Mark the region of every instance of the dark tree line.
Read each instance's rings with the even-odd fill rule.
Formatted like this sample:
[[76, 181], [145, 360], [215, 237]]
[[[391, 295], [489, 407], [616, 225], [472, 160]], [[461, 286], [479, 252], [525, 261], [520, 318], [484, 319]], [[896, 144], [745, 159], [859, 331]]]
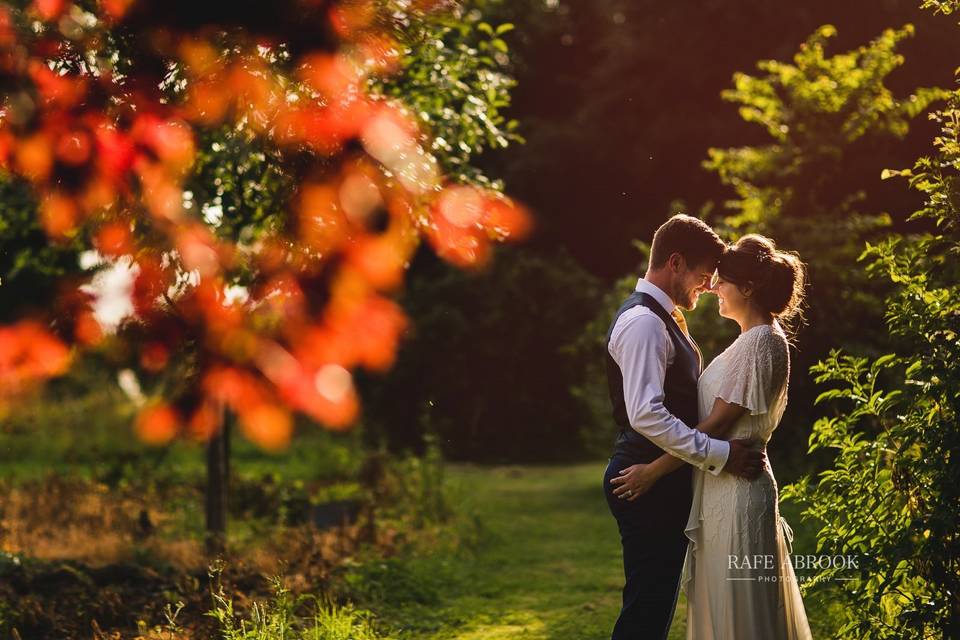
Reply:
[[[420, 332], [401, 349], [398, 375], [373, 382], [380, 390], [365, 418], [372, 433], [393, 433], [392, 444], [415, 447], [423, 431], [438, 431], [446, 451], [456, 457], [489, 460], [569, 457], [601, 453], [609, 434], [598, 362], [603, 352], [588, 334], [602, 329], [614, 281], [639, 276], [643, 257], [633, 241], [648, 241], [655, 228], [676, 209], [703, 216], [734, 236], [752, 229], [774, 234], [784, 248], [800, 250], [811, 264], [813, 285], [808, 327], [798, 337], [789, 425], [780, 435], [784, 450], [801, 452], [817, 412], [807, 369], [836, 346], [851, 345], [879, 354], [891, 339], [882, 329], [884, 283], [865, 279], [856, 261], [864, 241], [903, 228], [905, 218], [919, 206], [919, 195], [880, 179], [883, 168], [907, 165], [926, 148], [936, 128], [919, 111], [903, 116], [903, 130], [871, 125], [864, 134], [848, 139], [831, 130], [844, 120], [813, 113], [825, 151], [813, 151], [817, 138], [771, 158], [779, 170], [740, 177], [763, 187], [792, 186], [780, 220], [767, 225], [731, 225], [739, 210], [729, 202], [743, 199], [717, 165], [706, 169], [709, 148], [764, 147], [772, 142], [764, 128], [741, 118], [737, 104], [721, 97], [737, 71], [758, 76], [757, 61], [767, 59], [791, 62], [803, 43], [823, 24], [834, 25], [837, 33], [826, 42], [828, 56], [853, 51], [879, 37], [885, 29], [914, 24], [915, 35], [897, 39], [894, 54], [905, 61], [863, 83], [863, 92], [883, 87], [902, 100], [923, 86], [951, 86], [954, 60], [960, 48], [950, 23], [921, 10], [914, 0], [875, 2], [629, 2], [621, 0], [489, 3], [493, 15], [518, 27], [508, 34], [517, 82], [509, 115], [519, 120], [523, 146], [488, 152], [479, 159], [488, 175], [503, 178], [509, 190], [533, 209], [537, 225], [532, 242], [511, 263], [551, 264], [552, 278], [525, 267], [472, 277], [452, 273], [446, 286], [428, 289], [412, 283], [405, 295], [417, 324], [446, 323], [454, 342], [472, 349], [465, 361], [440, 338], [433, 343]], [[529, 309], [563, 309], [564, 321], [550, 327], [550, 344], [527, 339], [541, 319], [532, 320]], [[722, 324], [706, 319], [713, 307], [701, 310], [694, 321], [704, 341], [719, 348], [729, 336]], [[521, 386], [504, 366], [508, 354], [525, 353]], [[462, 381], [477, 373], [504, 384], [467, 384]], [[428, 273], [437, 266], [421, 260], [413, 270]], [[802, 167], [798, 172], [787, 166], [796, 160]]]

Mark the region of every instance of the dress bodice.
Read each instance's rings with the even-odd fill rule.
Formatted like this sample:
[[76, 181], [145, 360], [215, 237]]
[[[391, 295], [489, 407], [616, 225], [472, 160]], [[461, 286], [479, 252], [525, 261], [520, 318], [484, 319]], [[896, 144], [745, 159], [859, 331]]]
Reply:
[[717, 398], [745, 407], [749, 410], [733, 425], [726, 439], [755, 438], [764, 443], [768, 442], [786, 407], [789, 372], [789, 351], [787, 339], [779, 325], [758, 325], [740, 334], [734, 342], [711, 362], [701, 375], [698, 384], [699, 408], [701, 419], [709, 415]]

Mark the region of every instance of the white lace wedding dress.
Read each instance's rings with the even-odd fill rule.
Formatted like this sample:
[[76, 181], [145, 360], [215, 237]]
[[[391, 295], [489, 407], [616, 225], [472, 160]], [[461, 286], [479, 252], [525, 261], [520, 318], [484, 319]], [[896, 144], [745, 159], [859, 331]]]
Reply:
[[[812, 638], [801, 597], [789, 556], [793, 533], [779, 514], [777, 485], [769, 465], [757, 480], [748, 480], [724, 473], [714, 476], [694, 469], [694, 500], [686, 530], [689, 541], [682, 582], [688, 599], [687, 640], [806, 640]], [[708, 416], [717, 397], [749, 409], [732, 427], [728, 439], [753, 438], [765, 444], [778, 424], [786, 406], [789, 359], [788, 343], [778, 324], [756, 326], [744, 332], [704, 370], [698, 384], [700, 416]]]

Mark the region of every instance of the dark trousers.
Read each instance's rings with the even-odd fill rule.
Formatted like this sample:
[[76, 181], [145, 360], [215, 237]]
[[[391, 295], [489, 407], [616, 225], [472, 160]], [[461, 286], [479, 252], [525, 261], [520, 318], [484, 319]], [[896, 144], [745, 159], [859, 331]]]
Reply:
[[604, 490], [610, 510], [618, 524], [622, 544], [625, 580], [622, 608], [612, 634], [612, 640], [659, 640], [667, 638], [678, 596], [683, 563], [688, 541], [684, 533], [691, 503], [690, 470], [687, 466], [661, 479], [652, 489], [631, 502], [613, 495], [610, 479], [619, 476], [619, 471], [637, 462], [627, 456], [617, 453], [610, 460], [604, 476]]

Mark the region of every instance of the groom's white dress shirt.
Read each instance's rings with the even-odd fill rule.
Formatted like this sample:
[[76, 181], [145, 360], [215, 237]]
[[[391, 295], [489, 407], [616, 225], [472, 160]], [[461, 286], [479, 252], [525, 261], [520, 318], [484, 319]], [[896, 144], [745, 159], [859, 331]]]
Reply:
[[[729, 456], [729, 442], [714, 439], [684, 423], [664, 406], [664, 382], [667, 369], [675, 358], [675, 349], [664, 321], [646, 306], [638, 305], [621, 314], [612, 331], [608, 347], [609, 352], [621, 370], [627, 414], [632, 428], [665, 451], [715, 475], [720, 473]], [[671, 315], [676, 306], [667, 294], [651, 283], [640, 277], [635, 290], [651, 296]]]

